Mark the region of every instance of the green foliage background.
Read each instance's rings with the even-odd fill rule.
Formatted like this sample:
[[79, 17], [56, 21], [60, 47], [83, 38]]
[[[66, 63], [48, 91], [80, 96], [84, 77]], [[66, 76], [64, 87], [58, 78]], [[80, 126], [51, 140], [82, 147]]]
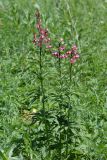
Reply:
[[[3, 151], [8, 157], [8, 153], [14, 145], [18, 145], [19, 141], [18, 140], [24, 137], [24, 148], [19, 149], [21, 152], [13, 156], [19, 156], [18, 160], [21, 159], [23, 155], [31, 158], [25, 158], [32, 160], [37, 159], [36, 154], [29, 145], [29, 138], [27, 133], [29, 120], [28, 119], [28, 113], [26, 113], [24, 119], [21, 113], [24, 112], [32, 112], [32, 108], [40, 109], [39, 102], [35, 102], [33, 93], [38, 86], [38, 81], [35, 80], [35, 74], [38, 68], [36, 64], [35, 58], [37, 54], [32, 43], [33, 35], [35, 28], [35, 18], [34, 16], [36, 8], [40, 9], [43, 18], [44, 26], [48, 26], [50, 34], [55, 42], [57, 37], [63, 37], [68, 45], [75, 43], [78, 45], [80, 54], [80, 60], [73, 66], [72, 79], [72, 93], [73, 113], [74, 113], [73, 117], [76, 123], [73, 130], [79, 145], [74, 147], [83, 155], [87, 155], [83, 158], [81, 156], [77, 159], [86, 159], [107, 160], [107, 86], [107, 34], [106, 36], [107, 28], [107, 0], [33, 0], [0, 0], [0, 146]], [[47, 108], [51, 108], [53, 104], [48, 100]], [[54, 73], [54, 68], [50, 68], [48, 72], [50, 73]], [[50, 81], [52, 81], [54, 85], [54, 78], [50, 76]], [[47, 88], [50, 84], [46, 82]], [[77, 126], [78, 131], [74, 130]], [[54, 86], [53, 91], [54, 93]]]

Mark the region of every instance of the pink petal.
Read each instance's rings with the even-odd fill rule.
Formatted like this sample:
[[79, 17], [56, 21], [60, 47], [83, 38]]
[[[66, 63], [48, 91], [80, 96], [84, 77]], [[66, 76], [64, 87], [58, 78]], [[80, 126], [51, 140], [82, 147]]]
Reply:
[[76, 59], [72, 58], [71, 57], [70, 63], [73, 64], [76, 62]]
[[45, 47], [48, 48], [48, 49], [53, 47], [50, 45], [49, 45]]
[[57, 52], [53, 52], [52, 55], [58, 57], [59, 57], [59, 53]]
[[58, 50], [63, 51], [65, 48], [65, 46], [62, 46], [58, 48], [60, 49]]
[[67, 51], [66, 54], [68, 55], [72, 53], [71, 49], [70, 51]]
[[72, 50], [75, 51], [77, 50], [77, 46], [75, 45], [73, 45]]
[[50, 38], [45, 38], [44, 43], [48, 43], [52, 40]]
[[76, 59], [78, 59], [80, 57], [79, 54], [77, 54], [73, 57]]

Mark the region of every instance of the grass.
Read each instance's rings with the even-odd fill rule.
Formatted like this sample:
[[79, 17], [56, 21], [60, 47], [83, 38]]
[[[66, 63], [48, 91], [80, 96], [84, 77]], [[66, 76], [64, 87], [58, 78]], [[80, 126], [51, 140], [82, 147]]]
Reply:
[[[44, 26], [48, 26], [51, 36], [55, 42], [58, 37], [63, 37], [68, 45], [75, 43], [78, 45], [80, 54], [80, 60], [73, 66], [72, 75], [72, 96], [71, 94], [73, 109], [72, 121], [75, 122], [72, 131], [74, 136], [73, 139], [73, 149], [70, 159], [86, 160], [90, 159], [101, 160], [107, 160], [107, 119], [107, 69], [107, 38], [106, 34], [107, 30], [107, 25], [106, 21], [107, 17], [107, 2], [103, 0], [78, 0], [80, 1], [74, 0], [45, 0], [29, 1], [25, 0], [21, 1], [11, 0], [1, 0], [0, 3], [0, 73], [0, 146], [3, 151], [1, 155], [5, 152], [4, 157], [9, 157], [8, 150], [12, 150], [13, 154], [13, 157], [19, 156], [18, 160], [23, 157], [27, 160], [33, 160], [42, 159], [38, 153], [31, 145], [31, 140], [35, 137], [29, 133], [35, 128], [29, 128], [29, 122], [31, 119], [31, 114], [35, 108], [38, 112], [41, 108], [41, 105], [37, 99], [39, 82], [36, 78], [36, 72], [38, 68], [36, 60], [37, 54], [32, 43], [33, 35], [35, 29], [34, 24], [35, 26], [35, 8], [39, 8], [43, 16]], [[55, 61], [52, 59], [49, 69], [46, 65], [45, 69], [49, 74], [45, 80], [46, 90], [49, 86], [47, 93], [49, 97], [46, 105], [48, 110], [49, 110], [58, 106], [52, 100], [50, 94], [56, 92], [55, 88], [57, 85], [55, 81], [55, 74], [56, 72], [54, 66]], [[42, 148], [41, 152], [45, 159], [48, 160], [45, 148]], [[56, 153], [53, 152], [49, 159], [52, 159]], [[15, 148], [19, 148], [16, 151]], [[70, 147], [69, 150], [72, 150]]]

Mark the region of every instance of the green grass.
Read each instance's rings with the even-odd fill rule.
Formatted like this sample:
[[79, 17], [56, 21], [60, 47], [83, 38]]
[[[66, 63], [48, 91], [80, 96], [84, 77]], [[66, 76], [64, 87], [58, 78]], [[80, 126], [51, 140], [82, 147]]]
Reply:
[[[4, 151], [4, 152], [8, 157], [7, 151], [14, 143], [15, 147], [19, 144], [19, 140], [23, 139], [24, 143], [24, 147], [20, 148], [18, 152], [12, 156], [19, 156], [20, 154], [24, 156], [26, 160], [34, 160], [41, 159], [36, 151], [33, 150], [30, 144], [31, 138], [29, 135], [29, 125], [28, 115], [23, 118], [22, 113], [26, 110], [30, 112], [34, 107], [39, 111], [41, 107], [38, 101], [34, 101], [34, 95], [37, 93], [38, 83], [34, 72], [38, 70], [35, 60], [31, 60], [36, 58], [37, 54], [32, 43], [33, 35], [35, 29], [34, 24], [35, 26], [35, 8], [39, 8], [43, 18], [44, 26], [48, 26], [50, 34], [55, 42], [55, 37], [63, 37], [68, 45], [75, 43], [78, 45], [80, 54], [80, 60], [73, 66], [72, 77], [72, 92], [73, 116], [75, 123], [73, 131], [74, 133], [75, 155], [80, 155], [71, 159], [86, 160], [90, 159], [101, 160], [107, 160], [107, 85], [107, 35], [106, 37], [107, 29], [107, 2], [103, 0], [53, 0], [34, 0], [30, 1], [26, 0], [20, 1], [14, 0], [1, 0], [0, 3], [0, 146]], [[55, 72], [53, 67], [46, 68], [50, 74], [50, 85], [48, 86], [47, 80], [45, 80], [46, 87], [51, 87], [47, 93], [50, 97], [50, 91], [55, 92], [54, 88], [51, 84], [55, 85], [55, 78], [51, 74]], [[47, 109], [52, 108], [53, 104], [50, 99], [47, 103]], [[47, 156], [45, 160], [48, 160]], [[48, 159], [52, 160], [52, 157]], [[52, 58], [52, 63], [54, 63]]]

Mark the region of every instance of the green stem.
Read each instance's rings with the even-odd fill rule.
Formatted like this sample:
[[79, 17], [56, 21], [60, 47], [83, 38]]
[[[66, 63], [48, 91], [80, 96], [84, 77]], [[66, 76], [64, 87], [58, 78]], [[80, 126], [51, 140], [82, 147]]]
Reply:
[[43, 111], [45, 111], [44, 97], [44, 93], [43, 80], [43, 74], [42, 67], [43, 69], [42, 62], [42, 47], [40, 47], [40, 79], [41, 89], [42, 101]]
[[4, 160], [9, 160], [5, 153], [0, 150], [0, 157]]
[[[45, 131], [47, 139], [47, 144], [49, 148], [49, 140], [48, 127], [46, 123], [45, 110], [45, 101], [44, 100], [45, 96], [44, 89], [43, 76], [43, 67], [42, 54], [42, 47], [40, 47], [40, 79], [41, 91], [42, 101], [43, 115], [45, 126]], [[50, 149], [49, 151], [49, 156], [50, 154]]]
[[68, 99], [69, 103], [67, 114], [68, 127], [66, 135], [67, 137], [66, 136], [67, 141], [66, 150], [66, 157], [68, 157], [68, 150], [69, 146], [68, 142], [69, 136], [69, 127], [70, 129], [69, 120], [70, 114], [71, 100], [70, 96], [71, 92], [71, 80], [72, 76], [71, 78], [72, 74], [71, 76], [72, 66], [70, 62], [69, 69], [69, 87], [68, 85], [69, 89], [69, 95]]
[[[61, 104], [62, 100], [61, 101], [62, 97], [62, 76], [61, 65], [61, 61], [60, 56], [61, 54], [59, 49], [59, 60], [58, 58], [59, 66], [59, 77], [60, 87], [59, 85], [60, 89], [60, 101], [61, 99], [60, 106], [60, 110], [61, 108], [62, 102]], [[59, 42], [59, 46], [60, 48], [60, 44]]]
[[[44, 92], [43, 79], [43, 67], [42, 54], [42, 47], [40, 47], [39, 58], [40, 63], [39, 61], [40, 73], [40, 90], [42, 98], [42, 103], [43, 115], [43, 119], [45, 126], [45, 131], [47, 127], [46, 128], [45, 114], [45, 109], [44, 96]], [[43, 157], [41, 153], [41, 159], [43, 160]], [[47, 133], [47, 132], [46, 131], [46, 133]]]
[[69, 70], [70, 74], [68, 75], [70, 76], [69, 79], [70, 87], [71, 89], [71, 73], [72, 65], [70, 63]]
[[[60, 53], [60, 49], [59, 51], [59, 59], [58, 60], [59, 64], [58, 62], [59, 66], [59, 78], [60, 86], [59, 84], [60, 90], [60, 96], [59, 94], [60, 98], [59, 96], [60, 100], [59, 104], [60, 114], [60, 118], [61, 116], [62, 102], [62, 77], [61, 64]], [[60, 155], [60, 160], [62, 159], [61, 150], [62, 150], [61, 146], [62, 148], [61, 139], [61, 132], [60, 130], [60, 135], [59, 139], [60, 149], [59, 153]], [[60, 44], [59, 42], [59, 46], [60, 48]], [[60, 125], [60, 129], [61, 131], [61, 127]]]

